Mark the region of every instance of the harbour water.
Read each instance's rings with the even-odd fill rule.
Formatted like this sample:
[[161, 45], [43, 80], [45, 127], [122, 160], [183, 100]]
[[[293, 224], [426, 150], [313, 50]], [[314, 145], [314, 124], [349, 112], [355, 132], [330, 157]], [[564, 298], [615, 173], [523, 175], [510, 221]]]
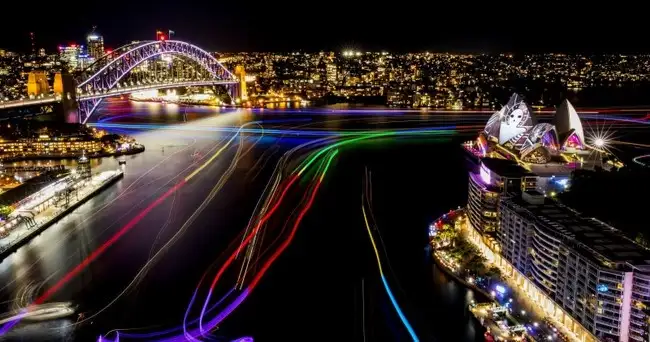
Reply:
[[[0, 264], [0, 298], [5, 313], [24, 305], [84, 260], [183, 177], [198, 156], [210, 156], [230, 133], [207, 128], [237, 127], [243, 122], [261, 120], [269, 125], [282, 125], [282, 121], [322, 130], [355, 130], [367, 128], [469, 126], [450, 137], [431, 139], [386, 138], [343, 148], [291, 246], [274, 264], [257, 289], [214, 333], [226, 340], [249, 335], [260, 341], [337, 340], [403, 340], [408, 337], [382, 285], [361, 214], [362, 178], [366, 168], [372, 173], [373, 210], [385, 257], [387, 279], [401, 307], [423, 341], [481, 341], [484, 332], [467, 311], [467, 305], [474, 295], [435, 267], [427, 250], [427, 226], [440, 214], [465, 203], [467, 188], [466, 164], [459, 145], [488, 115], [423, 115], [415, 113], [344, 111], [333, 116], [321, 110], [251, 112], [112, 100], [97, 114], [97, 122], [131, 124], [107, 129], [132, 135], [147, 148], [144, 153], [126, 157], [125, 178], [67, 216]], [[72, 301], [83, 315], [83, 324], [75, 325], [78, 315], [56, 321], [21, 324], [2, 338], [9, 340], [91, 340], [114, 329], [160, 330], [180, 326], [188, 302], [203, 272], [219, 257], [227, 245], [245, 228], [275, 164], [282, 152], [312, 138], [268, 136], [245, 141], [252, 150], [241, 158], [225, 186], [187, 231], [133, 284], [134, 277], [195, 210], [226, 169], [236, 151], [228, 149], [193, 180], [150, 212], [132, 229], [57, 292], [50, 302]], [[117, 159], [107, 157], [96, 164], [98, 170], [117, 168]], [[201, 129], [173, 129], [178, 125], [190, 125]]]

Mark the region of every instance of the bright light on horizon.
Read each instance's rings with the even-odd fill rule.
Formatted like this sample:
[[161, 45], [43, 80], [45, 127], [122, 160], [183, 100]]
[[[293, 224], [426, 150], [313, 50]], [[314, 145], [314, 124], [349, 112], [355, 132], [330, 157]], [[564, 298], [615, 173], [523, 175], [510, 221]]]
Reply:
[[597, 147], [601, 147], [605, 146], [606, 143], [604, 139], [600, 138], [596, 138], [594, 141], [594, 145]]

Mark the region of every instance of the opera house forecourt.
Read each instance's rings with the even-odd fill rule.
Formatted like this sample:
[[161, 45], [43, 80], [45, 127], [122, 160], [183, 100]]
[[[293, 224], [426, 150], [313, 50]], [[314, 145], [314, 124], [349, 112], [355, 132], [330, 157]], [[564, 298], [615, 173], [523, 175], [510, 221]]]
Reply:
[[557, 109], [553, 118], [552, 122], [539, 122], [535, 114], [518, 94], [513, 94], [506, 105], [492, 115], [484, 128], [475, 141], [465, 143], [464, 147], [476, 157], [481, 158], [499, 158], [513, 160], [526, 169], [541, 177], [556, 175], [567, 175], [575, 169], [601, 167], [606, 170], [623, 166], [615, 157], [595, 146], [591, 146], [587, 143], [583, 127], [577, 112], [568, 100], [564, 100]]

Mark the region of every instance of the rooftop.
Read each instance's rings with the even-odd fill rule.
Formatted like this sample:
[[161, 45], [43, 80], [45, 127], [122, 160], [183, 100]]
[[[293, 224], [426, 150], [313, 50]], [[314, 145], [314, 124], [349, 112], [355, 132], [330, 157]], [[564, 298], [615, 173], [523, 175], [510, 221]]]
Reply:
[[483, 158], [481, 161], [490, 171], [502, 177], [509, 178], [520, 178], [524, 176], [532, 176], [535, 175], [521, 166], [516, 162], [511, 160], [494, 158]]
[[538, 191], [527, 191], [521, 196], [514, 196], [504, 200], [504, 204], [509, 206], [532, 222], [549, 230], [549, 233], [556, 235], [565, 240], [566, 244], [586, 257], [597, 260], [605, 266], [615, 268], [617, 264], [627, 263], [631, 266], [637, 266], [650, 265], [650, 251], [639, 245], [627, 237], [620, 231], [609, 225], [594, 218], [584, 217], [574, 210], [551, 199], [545, 198]]

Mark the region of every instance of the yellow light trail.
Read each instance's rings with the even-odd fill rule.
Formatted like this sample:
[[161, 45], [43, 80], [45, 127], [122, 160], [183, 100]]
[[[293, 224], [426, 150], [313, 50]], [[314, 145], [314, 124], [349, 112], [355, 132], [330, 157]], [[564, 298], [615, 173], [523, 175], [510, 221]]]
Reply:
[[411, 337], [413, 341], [419, 342], [417, 335], [400, 308], [390, 288], [383, 272], [379, 252], [373, 237], [363, 203], [362, 204], [362, 211], [365, 225], [370, 238], [371, 243], [376, 257], [381, 279], [384, 287], [388, 295], [391, 302]]
[[192, 178], [206, 167], [220, 155], [224, 150], [230, 146], [230, 145], [239, 134], [240, 134], [243, 127], [240, 127], [236, 134], [235, 134], [218, 150], [207, 160], [200, 166], [195, 170], [183, 179], [186, 183], [188, 181]]

